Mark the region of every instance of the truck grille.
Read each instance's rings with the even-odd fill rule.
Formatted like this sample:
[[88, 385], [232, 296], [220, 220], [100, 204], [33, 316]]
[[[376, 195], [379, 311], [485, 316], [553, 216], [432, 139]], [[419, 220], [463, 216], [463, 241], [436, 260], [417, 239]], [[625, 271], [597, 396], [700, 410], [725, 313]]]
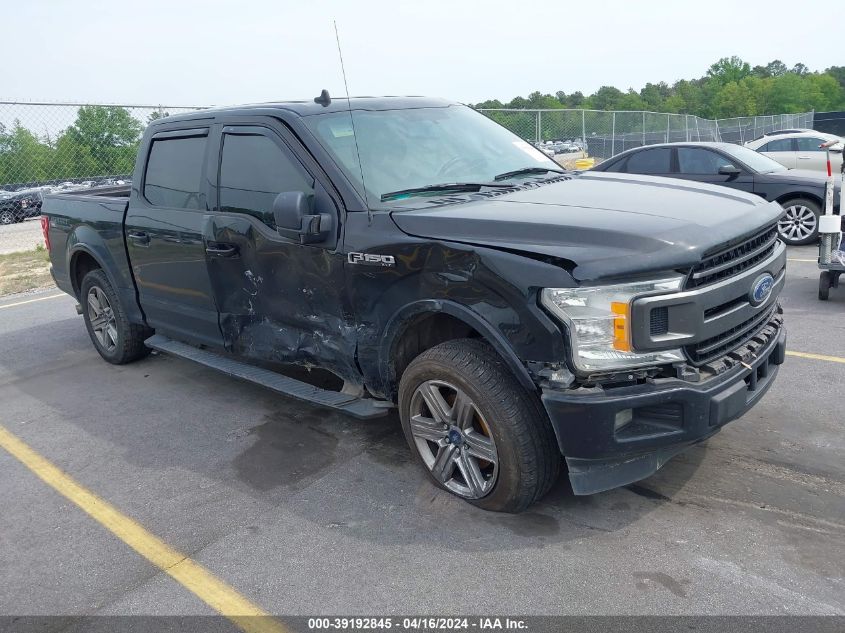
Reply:
[[711, 253], [706, 253], [702, 261], [694, 267], [687, 283], [688, 288], [700, 287], [737, 274], [770, 256], [774, 250], [778, 239], [777, 224], [765, 228], [749, 238], [745, 238], [738, 243]]
[[709, 339], [687, 346], [684, 350], [694, 365], [700, 365], [717, 358], [743, 345], [752, 339], [767, 326], [777, 310], [777, 303], [772, 309], [761, 313]]

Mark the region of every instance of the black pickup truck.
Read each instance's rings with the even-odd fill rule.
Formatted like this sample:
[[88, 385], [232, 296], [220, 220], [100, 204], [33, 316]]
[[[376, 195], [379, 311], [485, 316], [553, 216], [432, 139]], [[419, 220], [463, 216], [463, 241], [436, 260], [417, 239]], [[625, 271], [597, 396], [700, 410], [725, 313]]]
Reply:
[[[437, 485], [485, 509], [519, 512], [541, 497], [555, 482], [564, 459], [575, 494], [594, 493], [645, 478], [681, 450], [708, 437], [749, 409], [770, 387], [785, 354], [785, 331], [777, 298], [784, 284], [786, 253], [776, 233], [781, 207], [752, 195], [703, 184], [627, 174], [566, 173], [539, 151], [487, 118], [460, 104], [425, 98], [366, 98], [332, 101], [325, 95], [311, 102], [276, 103], [196, 112], [156, 120], [143, 136], [131, 186], [46, 196], [43, 221], [56, 285], [76, 298], [95, 348], [111, 364], [135, 361], [153, 349], [181, 356], [306, 401], [363, 418], [384, 415], [396, 406], [411, 450]], [[337, 378], [333, 390], [291, 376], [290, 366], [321, 368]]]

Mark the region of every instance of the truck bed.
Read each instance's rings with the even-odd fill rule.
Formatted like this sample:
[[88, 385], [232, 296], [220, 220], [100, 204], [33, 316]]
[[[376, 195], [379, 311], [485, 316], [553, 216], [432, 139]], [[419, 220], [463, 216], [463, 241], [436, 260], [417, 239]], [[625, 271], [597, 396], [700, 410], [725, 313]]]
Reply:
[[117, 201], [121, 201], [125, 202], [129, 197], [131, 189], [131, 185], [117, 185], [113, 186], [96, 187], [88, 189], [75, 190], [61, 193], [53, 193], [45, 195], [45, 200], [51, 198], [64, 200], [85, 199], [93, 198], [100, 201], [104, 198], [109, 198]]
[[53, 276], [59, 288], [77, 297], [80, 280], [70, 274], [73, 258], [90, 256], [102, 264], [109, 273], [113, 285], [123, 299], [128, 311], [138, 311], [134, 285], [127, 255], [124, 237], [124, 220], [131, 189], [131, 185], [120, 185], [94, 188], [45, 195], [41, 211], [43, 216], [49, 218], [50, 253]]

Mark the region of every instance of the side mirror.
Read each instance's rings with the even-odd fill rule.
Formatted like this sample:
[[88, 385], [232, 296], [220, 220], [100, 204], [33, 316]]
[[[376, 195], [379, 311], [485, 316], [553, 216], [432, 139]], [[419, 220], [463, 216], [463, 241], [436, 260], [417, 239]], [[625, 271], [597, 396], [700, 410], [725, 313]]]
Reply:
[[718, 173], [721, 175], [731, 176], [733, 177], [737, 176], [741, 173], [740, 169], [733, 165], [723, 165], [719, 167]]
[[324, 241], [328, 236], [332, 226], [331, 216], [327, 214], [317, 214], [313, 213], [314, 201], [313, 194], [300, 191], [284, 192], [277, 195], [273, 203], [273, 213], [278, 233], [283, 236], [298, 241], [303, 244]]

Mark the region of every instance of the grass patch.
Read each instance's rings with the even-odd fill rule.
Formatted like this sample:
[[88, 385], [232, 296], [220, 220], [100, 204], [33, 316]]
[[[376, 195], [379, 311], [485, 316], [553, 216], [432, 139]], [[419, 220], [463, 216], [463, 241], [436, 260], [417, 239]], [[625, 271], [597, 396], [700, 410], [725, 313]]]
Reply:
[[54, 282], [49, 272], [49, 254], [43, 245], [39, 244], [33, 250], [0, 255], [0, 296], [41, 288], [52, 286]]

